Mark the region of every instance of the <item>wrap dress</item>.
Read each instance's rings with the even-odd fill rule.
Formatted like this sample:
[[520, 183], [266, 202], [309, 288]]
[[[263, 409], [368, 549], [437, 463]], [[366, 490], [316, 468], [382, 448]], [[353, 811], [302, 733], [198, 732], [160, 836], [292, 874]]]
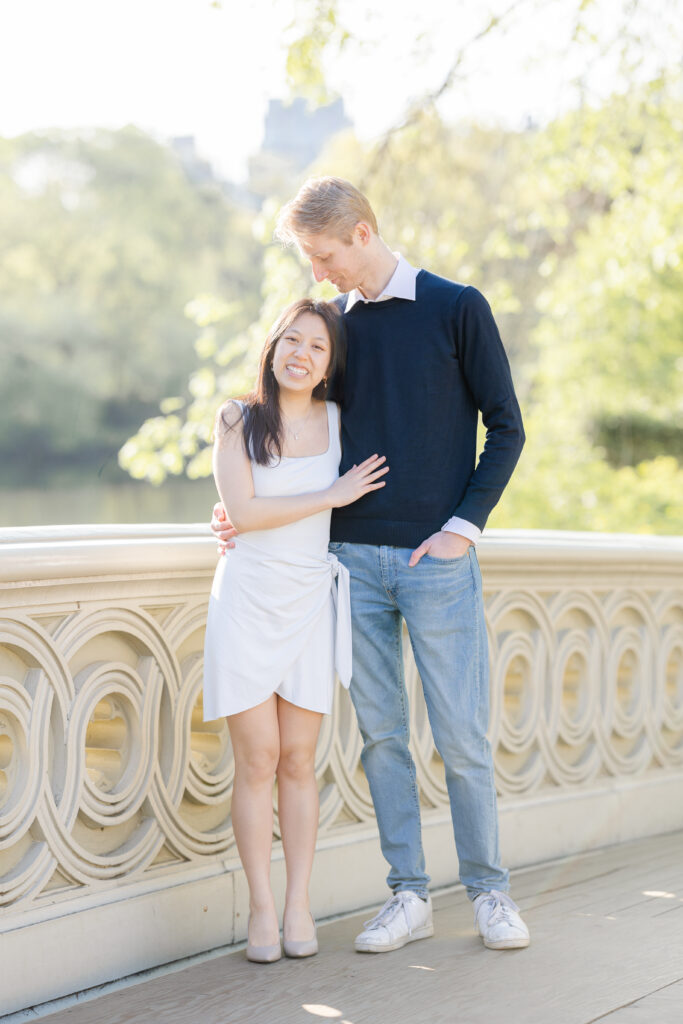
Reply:
[[[336, 672], [344, 686], [349, 686], [351, 671], [350, 583], [348, 571], [328, 550], [331, 510], [326, 510], [284, 526], [239, 534], [234, 547], [219, 559], [211, 590], [205, 639], [203, 712], [205, 721], [242, 712], [265, 701], [273, 692], [297, 706], [321, 713], [331, 712]], [[265, 467], [252, 462], [254, 493], [260, 497], [296, 495], [325, 489], [337, 479], [341, 453], [337, 405], [327, 401], [329, 448], [321, 455], [282, 458]]]

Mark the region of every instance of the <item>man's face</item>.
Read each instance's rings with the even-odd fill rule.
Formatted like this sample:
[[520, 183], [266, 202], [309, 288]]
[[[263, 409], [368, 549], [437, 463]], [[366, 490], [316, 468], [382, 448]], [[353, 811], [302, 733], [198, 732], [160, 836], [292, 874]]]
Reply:
[[366, 248], [356, 228], [350, 244], [337, 237], [323, 234], [302, 236], [298, 237], [298, 245], [301, 252], [310, 262], [315, 280], [319, 282], [328, 279], [340, 293], [345, 293], [361, 286], [366, 266]]

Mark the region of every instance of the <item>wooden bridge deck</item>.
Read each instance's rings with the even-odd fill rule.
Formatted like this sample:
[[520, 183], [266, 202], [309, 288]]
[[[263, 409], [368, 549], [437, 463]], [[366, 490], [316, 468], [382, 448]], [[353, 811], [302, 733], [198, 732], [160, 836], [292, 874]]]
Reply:
[[[473, 932], [471, 908], [460, 887], [435, 896], [435, 936], [384, 955], [358, 955], [351, 944], [367, 912], [319, 926], [320, 955], [304, 961], [283, 960], [267, 967], [246, 962], [242, 948], [215, 951], [207, 957], [150, 972], [127, 985], [81, 994], [74, 1004], [44, 1017], [48, 1024], [315, 1024], [326, 1020], [346, 1024], [589, 1024], [683, 1024], [683, 834], [678, 833], [617, 846], [515, 873], [512, 890], [531, 929], [532, 944], [526, 951], [487, 951]], [[44, 1016], [46, 1008], [36, 1008], [26, 1020]]]

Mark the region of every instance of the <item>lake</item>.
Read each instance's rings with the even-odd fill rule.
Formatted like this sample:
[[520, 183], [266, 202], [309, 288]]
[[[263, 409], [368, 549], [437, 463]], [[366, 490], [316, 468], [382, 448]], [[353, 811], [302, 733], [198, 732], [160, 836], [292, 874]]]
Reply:
[[209, 522], [213, 505], [218, 498], [212, 477], [194, 481], [183, 478], [171, 478], [159, 487], [136, 481], [111, 482], [101, 481], [58, 484], [52, 480], [49, 487], [19, 487], [0, 490], [0, 527], [38, 526], [47, 525], [144, 523], [154, 522], [173, 523]]

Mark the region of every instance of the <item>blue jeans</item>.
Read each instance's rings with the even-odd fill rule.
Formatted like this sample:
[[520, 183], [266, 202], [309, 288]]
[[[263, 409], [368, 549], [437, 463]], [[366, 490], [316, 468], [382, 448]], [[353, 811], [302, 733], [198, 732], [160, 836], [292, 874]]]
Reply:
[[364, 744], [362, 760], [375, 808], [383, 853], [391, 868], [387, 881], [393, 891], [408, 889], [426, 896], [428, 883], [422, 846], [419, 798], [414, 761], [409, 750], [409, 717], [402, 656], [402, 618], [406, 623], [421, 681], [435, 745], [444, 763], [461, 879], [471, 900], [484, 890], [508, 890], [508, 873], [499, 865], [498, 822], [491, 750], [486, 735], [489, 713], [488, 654], [479, 566], [473, 546], [460, 558], [444, 560], [425, 555], [413, 569], [408, 567], [411, 548], [332, 542], [329, 548], [350, 571], [353, 635], [353, 673], [350, 690]]

